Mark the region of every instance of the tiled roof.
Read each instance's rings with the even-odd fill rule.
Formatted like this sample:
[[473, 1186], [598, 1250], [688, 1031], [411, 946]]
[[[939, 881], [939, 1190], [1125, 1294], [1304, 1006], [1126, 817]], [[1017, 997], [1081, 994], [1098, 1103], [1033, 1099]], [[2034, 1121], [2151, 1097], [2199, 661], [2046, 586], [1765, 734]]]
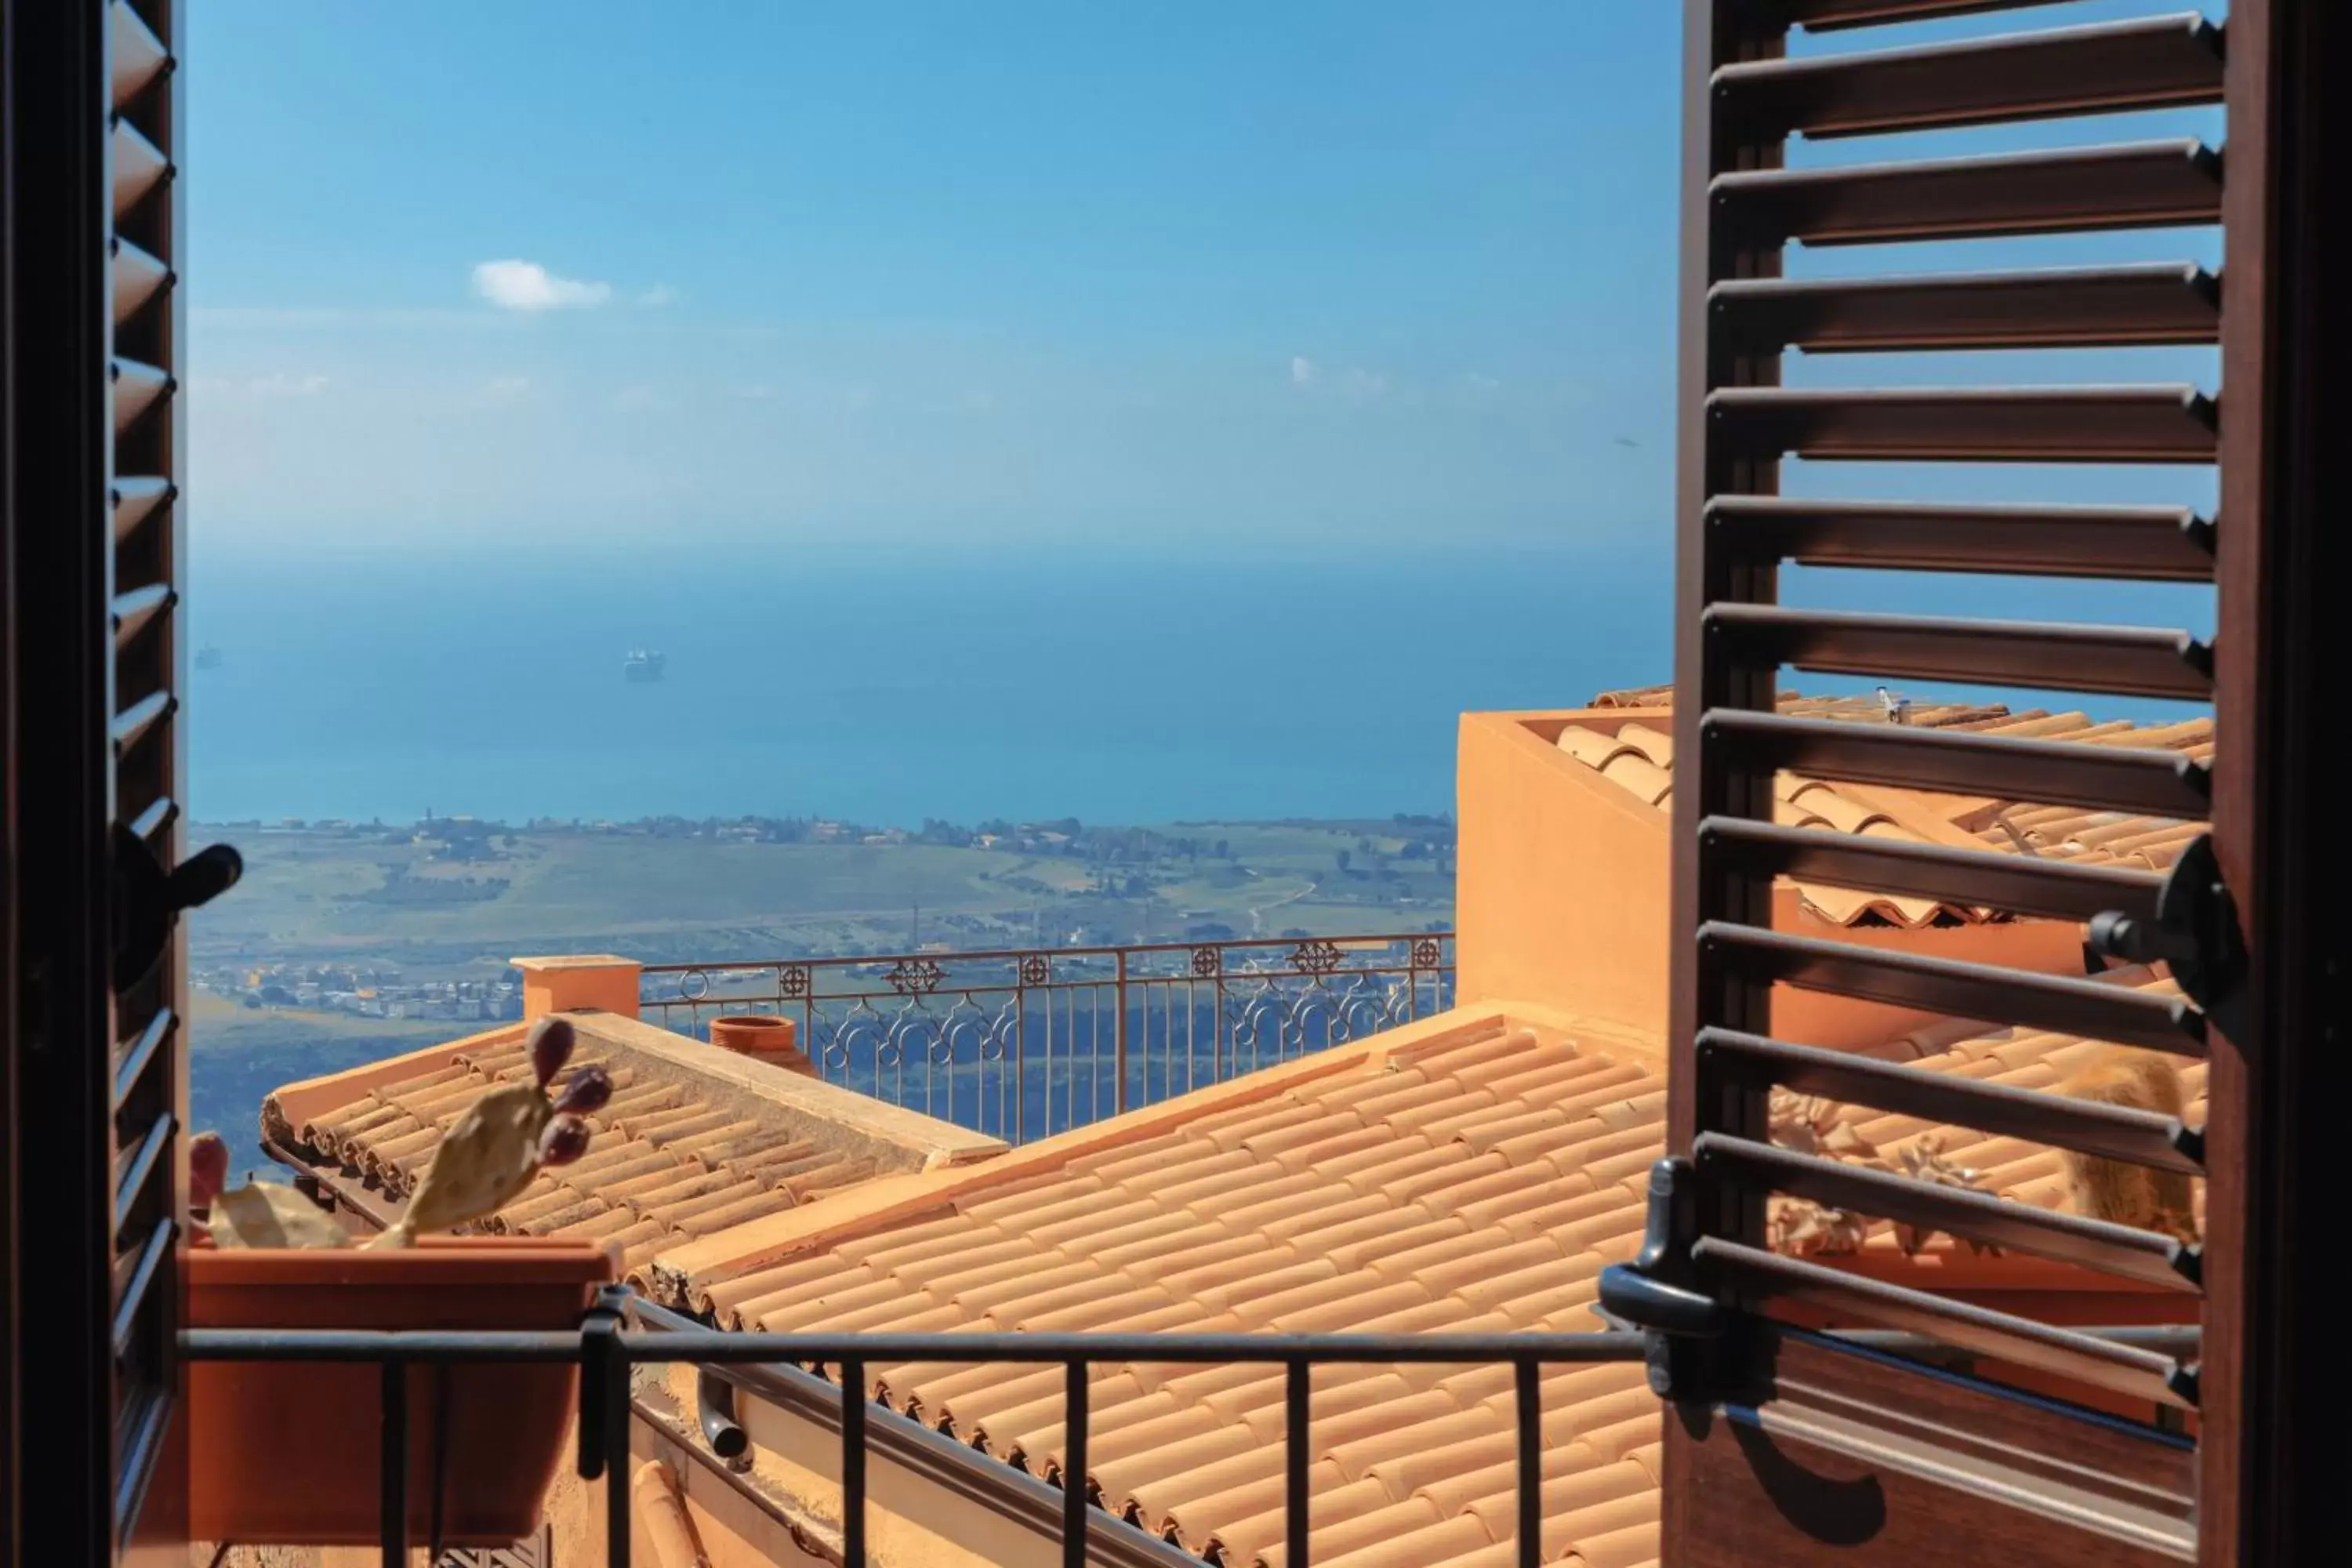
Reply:
[[[662, 1249], [824, 1194], [887, 1171], [917, 1168], [925, 1154], [847, 1134], [789, 1102], [745, 1090], [744, 1082], [782, 1069], [751, 1067], [710, 1047], [629, 1024], [625, 1028], [671, 1040], [687, 1054], [710, 1052], [709, 1073], [621, 1044], [622, 1025], [610, 1021], [582, 1026], [572, 1068], [596, 1063], [610, 1072], [615, 1092], [604, 1110], [590, 1118], [596, 1131], [588, 1153], [574, 1163], [547, 1172], [483, 1228], [494, 1232], [603, 1240], [621, 1249], [624, 1268], [638, 1266]], [[408, 1058], [400, 1075], [338, 1093], [335, 1079], [282, 1089], [264, 1105], [264, 1136], [380, 1222], [396, 1217], [445, 1131], [488, 1088], [529, 1071], [521, 1026]], [[851, 1098], [829, 1085], [791, 1091]]]
[[[1412, 1042], [1297, 1065], [1278, 1091], [1169, 1121], [1140, 1141], [1074, 1132], [1066, 1158], [1026, 1150], [997, 1178], [977, 1167], [936, 1203], [900, 1194], [884, 1216], [813, 1234], [814, 1246], [773, 1264], [668, 1279], [679, 1302], [730, 1328], [779, 1331], [1456, 1331], [1593, 1329], [1599, 1271], [1639, 1245], [1646, 1171], [1664, 1145], [1664, 1076], [1649, 1055], [1608, 1050], [1496, 1012], [1419, 1026]], [[1328, 1568], [1465, 1568], [1507, 1563], [1513, 1522], [1512, 1394], [1507, 1368], [1375, 1365], [1317, 1372], [1311, 1479], [1313, 1561]], [[1088, 1489], [1100, 1505], [1222, 1564], [1281, 1564], [1283, 1378], [1271, 1367], [1102, 1364], [1092, 1369]], [[1552, 1367], [1543, 1379], [1546, 1560], [1625, 1568], [1657, 1559], [1659, 1408], [1636, 1364]], [[1032, 1473], [1061, 1481], [1063, 1415], [1060, 1369], [940, 1363], [868, 1368], [870, 1395]], [[2054, 1208], [2066, 1203], [2066, 1173], [2054, 1150], [1853, 1108], [1828, 1108], [1891, 1160], [1929, 1138], [1984, 1191]], [[2079, 1039], [1952, 1021], [1890, 1043], [1878, 1055], [2023, 1088], [2050, 1089], [2097, 1046]], [[2184, 1065], [2193, 1121], [2203, 1114], [2203, 1068]], [[1866, 1253], [1894, 1249], [1884, 1224], [1863, 1243]], [[2136, 971], [2115, 983], [2167, 985]]]
[[[2062, 1155], [2049, 1146], [1854, 1107], [1838, 1107], [1834, 1115], [1895, 1163], [1925, 1140], [1936, 1141], [1947, 1161], [1977, 1173], [1974, 1185], [2009, 1199], [2053, 1209], [2066, 1207], [2068, 1184]], [[2113, 1047], [2072, 1036], [1955, 1021], [1900, 1039], [1875, 1055], [1922, 1068], [2032, 1090], [2052, 1090], [2095, 1053]], [[2178, 1062], [2184, 1100], [2183, 1120], [2194, 1127], [2205, 1121], [2207, 1077], [2205, 1062], [2184, 1059]], [[2179, 994], [2176, 984], [2134, 970], [2114, 972], [2108, 979], [2165, 995]], [[1892, 1228], [1881, 1225], [1867, 1244], [1875, 1249], [1894, 1247]], [[2195, 1182], [2200, 1225], [2202, 1221], [2203, 1182]]]
[[[1662, 1148], [1664, 1083], [1653, 1067], [1499, 1020], [1342, 1061], [1270, 1097], [1210, 1110], [1155, 1137], [1076, 1152], [1055, 1168], [975, 1186], [929, 1211], [698, 1289], [695, 1304], [727, 1326], [787, 1331], [1413, 1331], [1593, 1329], [1597, 1274], [1637, 1246], [1646, 1172]], [[1504, 1561], [1513, 1519], [1512, 1378], [1508, 1367], [1378, 1366], [1318, 1368], [1314, 1398], [1313, 1555], [1321, 1568], [1457, 1568]], [[1102, 1505], [1223, 1563], [1281, 1562], [1283, 1377], [1276, 1367], [1102, 1365], [1094, 1369], [1088, 1485]], [[1625, 1568], [1657, 1558], [1658, 1405], [1634, 1363], [1551, 1368], [1544, 1381], [1546, 1543], [1559, 1561]], [[1013, 1463], [1058, 1479], [1063, 1434], [1060, 1369], [939, 1364], [870, 1368], [874, 1396]]]
[[[2174, 819], [2027, 805], [2003, 801], [1927, 797], [1886, 788], [1861, 790], [1782, 772], [1776, 779], [1776, 821], [1788, 825], [1921, 842], [1938, 832], [1951, 843], [1973, 836], [1988, 846], [2030, 854], [2168, 867], [2204, 825]], [[1911, 726], [2168, 750], [2202, 758], [2212, 752], [2210, 719], [2143, 727], [2126, 721], [2095, 722], [2082, 712], [2012, 711], [2000, 705], [1909, 705], [1903, 721]], [[1674, 743], [1665, 725], [1628, 719], [1613, 726], [1570, 722], [1558, 734], [1559, 748], [1662, 812], [1670, 807]], [[1980, 910], [1807, 883], [1798, 887], [1805, 904], [1835, 924], [1876, 923], [1915, 927], [1996, 918]], [[1886, 723], [1887, 705], [1874, 698], [1808, 698], [1783, 692], [1779, 710], [1798, 716]], [[1646, 710], [1662, 715], [1670, 710], [1671, 687], [1599, 694], [1590, 706], [1594, 710]]]

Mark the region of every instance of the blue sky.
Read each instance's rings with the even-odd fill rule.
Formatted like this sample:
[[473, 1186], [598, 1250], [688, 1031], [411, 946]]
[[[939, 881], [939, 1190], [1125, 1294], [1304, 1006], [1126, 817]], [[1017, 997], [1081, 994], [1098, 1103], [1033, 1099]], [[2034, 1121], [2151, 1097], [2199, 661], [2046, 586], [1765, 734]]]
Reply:
[[[1664, 558], [1671, 511], [1681, 6], [1565, 0], [1287, 0], [1267, 5], [969, 3], [678, 6], [512, 0], [488, 5], [289, 5], [224, 0], [194, 8], [190, 168], [194, 513], [208, 552], [383, 544], [606, 547], [761, 541], [797, 548], [987, 550], [1004, 544], [1314, 552], [1477, 546]], [[2215, 379], [2210, 351], [1792, 358], [1790, 384]], [[1786, 466], [1790, 492], [2210, 501], [2203, 474]], [[1792, 273], [2218, 258], [2211, 235], [2127, 234], [1790, 254]], [[2220, 141], [2219, 114], [2194, 110], [1791, 147], [1794, 163], [2192, 134]], [[2179, 0], [2081, 0], [2035, 12], [2035, 25], [2171, 12]], [[1886, 45], [2019, 26], [1999, 14], [1878, 33]]]
[[344, 7], [210, 4], [194, 9], [190, 151], [194, 496], [207, 546], [766, 539], [886, 546], [1012, 540], [1316, 546], [1424, 540], [1654, 540], [1669, 495], [1678, 6], [1567, 4], [995, 5], [648, 6], [641, 3]]

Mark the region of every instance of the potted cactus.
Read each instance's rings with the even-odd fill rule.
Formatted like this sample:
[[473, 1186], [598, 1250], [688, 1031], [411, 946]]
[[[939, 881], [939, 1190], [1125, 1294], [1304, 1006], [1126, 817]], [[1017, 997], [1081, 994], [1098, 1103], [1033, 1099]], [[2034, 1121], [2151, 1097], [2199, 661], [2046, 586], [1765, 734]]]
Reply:
[[[576, 1161], [587, 1148], [590, 1113], [610, 1098], [610, 1080], [595, 1067], [575, 1071], [558, 1097], [549, 1091], [573, 1047], [570, 1023], [549, 1017], [530, 1036], [532, 1079], [491, 1089], [448, 1130], [399, 1224], [362, 1247], [303, 1194], [259, 1182], [224, 1193], [227, 1149], [211, 1134], [191, 1142], [189, 1183], [195, 1244], [186, 1251], [189, 1322], [194, 1327], [381, 1330], [559, 1330], [575, 1327], [596, 1289], [614, 1279], [614, 1257], [594, 1243], [443, 1234], [488, 1215], [525, 1188], [541, 1167]], [[289, 1544], [363, 1543], [380, 1539], [381, 1370], [372, 1363], [194, 1363], [188, 1376], [191, 1534], [199, 1539]], [[506, 1545], [534, 1530], [575, 1411], [576, 1370], [562, 1364], [476, 1365], [407, 1370], [409, 1537], [458, 1547]], [[324, 1441], [304, 1436], [323, 1419], [338, 1429]]]

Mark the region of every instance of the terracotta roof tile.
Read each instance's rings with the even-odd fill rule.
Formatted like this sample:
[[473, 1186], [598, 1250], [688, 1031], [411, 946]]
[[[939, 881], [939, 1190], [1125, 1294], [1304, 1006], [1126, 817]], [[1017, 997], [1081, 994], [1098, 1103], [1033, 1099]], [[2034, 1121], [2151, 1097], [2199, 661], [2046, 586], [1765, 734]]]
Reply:
[[1660, 1529], [1654, 1520], [1649, 1523], [1628, 1526], [1596, 1536], [1579, 1540], [1562, 1561], [1587, 1568], [1642, 1568], [1658, 1559]]
[[1375, 1192], [1391, 1180], [1433, 1167], [1456, 1157], [1455, 1151], [1433, 1143], [1416, 1132], [1393, 1131], [1386, 1145], [1330, 1160], [1317, 1167], [1321, 1174], [1340, 1179], [1360, 1193]]
[[[1355, 1550], [1327, 1557], [1318, 1552], [1313, 1560], [1328, 1568], [1421, 1568], [1465, 1552], [1483, 1550], [1492, 1542], [1481, 1522], [1467, 1514], [1436, 1520], [1420, 1528], [1388, 1536]], [[1400, 1508], [1419, 1507], [1419, 1499]]]
[[[2203, 824], [1984, 800], [1953, 819], [1923, 798], [1885, 789], [1858, 794], [1822, 781], [1784, 773], [1776, 782], [1776, 820], [1790, 825], [1902, 839], [1922, 839], [1921, 826], [1975, 835], [1989, 846], [2043, 855], [2168, 868]], [[2083, 713], [2015, 712], [1997, 705], [1913, 704], [1902, 719], [1912, 726], [2210, 755], [2212, 731], [2210, 719], [2146, 726], [2120, 721], [2095, 724]], [[1643, 722], [1596, 720], [1565, 724], [1556, 739], [1559, 750], [1662, 811], [1671, 803], [1672, 744], [1659, 745], [1660, 731]], [[1985, 910], [1800, 882], [1799, 894], [1816, 913], [1837, 924], [1875, 923], [1911, 926], [1998, 918]], [[1783, 713], [1867, 722], [1887, 722], [1886, 707], [1874, 698], [1811, 699], [1783, 692], [1779, 704]], [[1643, 705], [1671, 706], [1671, 688], [1602, 694], [1592, 705], [1596, 710], [1634, 705], [1620, 699], [1640, 699]], [[1923, 819], [1906, 823], [1881, 802], [1915, 802]]]

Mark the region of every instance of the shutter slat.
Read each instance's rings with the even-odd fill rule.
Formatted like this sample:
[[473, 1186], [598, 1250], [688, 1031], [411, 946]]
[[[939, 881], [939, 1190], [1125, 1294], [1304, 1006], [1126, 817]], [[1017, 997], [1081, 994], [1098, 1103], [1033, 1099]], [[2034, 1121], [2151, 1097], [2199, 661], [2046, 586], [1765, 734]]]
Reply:
[[2109, 910], [2152, 921], [2163, 879], [2156, 873], [2116, 866], [2034, 858], [1996, 850], [1979, 850], [1712, 816], [1701, 821], [1699, 836], [1703, 865], [1758, 878], [1784, 877], [1880, 893], [2082, 922]]
[[178, 1228], [169, 1218], [159, 1221], [153, 1227], [123, 1289], [111, 1321], [111, 1336], [117, 1358], [126, 1355], [131, 1348], [140, 1316], [158, 1272], [159, 1266], [169, 1254]]
[[1715, 1131], [1697, 1138], [1692, 1154], [1701, 1173], [1759, 1194], [1775, 1192], [2003, 1249], [2013, 1249], [2174, 1290], [2193, 1291], [2200, 1281], [2199, 1251], [2166, 1236], [2086, 1217], [2032, 1207], [1972, 1189], [1945, 1186]]
[[2210, 648], [2183, 631], [2053, 623], [1988, 621], [1790, 609], [1773, 605], [1717, 604], [1704, 615], [1707, 635], [1724, 658], [1745, 668], [1762, 669], [1783, 666], [1826, 673], [1945, 680], [2189, 700], [2210, 700], [2212, 683]]
[[118, 1425], [119, 1437], [112, 1507], [120, 1549], [137, 1523], [171, 1427], [170, 1417], [177, 1401], [168, 1386], [152, 1383], [136, 1385], [127, 1394]]
[[146, 1132], [119, 1182], [113, 1199], [114, 1224], [118, 1231], [126, 1226], [151, 1177], [160, 1168], [163, 1153], [169, 1148], [177, 1125], [173, 1117], [168, 1113], [157, 1117]]
[[117, 359], [110, 363], [110, 376], [113, 384], [114, 428], [119, 437], [174, 389], [174, 378], [158, 367], [126, 359]]
[[136, 638], [159, 614], [164, 612], [175, 602], [176, 595], [169, 584], [157, 583], [118, 595], [110, 606], [110, 619], [118, 648]]
[[136, 746], [155, 724], [173, 710], [177, 701], [171, 691], [164, 689], [151, 693], [117, 715], [112, 726], [112, 737], [118, 756]]
[[2194, 140], [2171, 140], [2062, 152], [2005, 154], [1840, 168], [1739, 172], [1717, 175], [1710, 189], [1717, 226], [1726, 240], [1766, 247], [1794, 239], [1815, 245], [1953, 239], [2024, 234], [2210, 224], [2220, 217], [2221, 174], [2219, 155]]
[[2210, 769], [2206, 763], [2181, 752], [1796, 717], [1774, 713], [1717, 709], [1703, 715], [1702, 742], [1728, 764], [1768, 774], [1785, 769], [1825, 779], [2196, 820], [2210, 810]]
[[1754, 984], [1780, 984], [1954, 1017], [2031, 1027], [2194, 1057], [2205, 1054], [2204, 1017], [2185, 999], [2085, 978], [1937, 958], [1903, 950], [1867, 947], [1713, 921], [1699, 928], [1699, 961]]
[[169, 1038], [176, 1020], [169, 1008], [160, 1010], [149, 1019], [116, 1068], [111, 1090], [111, 1109], [118, 1114], [129, 1101], [148, 1067]]
[[110, 276], [113, 303], [113, 319], [118, 326], [130, 320], [172, 281], [169, 268], [160, 260], [132, 243], [117, 237], [111, 243]]
[[168, 50], [128, 0], [108, 0], [109, 15], [111, 108], [119, 111], [155, 81], [171, 63]]
[[1706, 511], [1713, 543], [1733, 559], [1760, 563], [1787, 560], [1808, 565], [1895, 570], [2107, 577], [2148, 581], [2209, 582], [2212, 579], [2214, 524], [2186, 508], [2127, 507], [1957, 506], [1896, 502], [1809, 500], [1767, 496], [1722, 496], [1710, 500]]
[[2154, 264], [2124, 267], [1857, 279], [1735, 279], [1712, 288], [1708, 304], [1715, 323], [1741, 352], [1761, 355], [1796, 347], [1809, 353], [1885, 352], [2204, 344], [2219, 341], [2219, 279], [2192, 264]]
[[1719, 125], [1760, 140], [1799, 132], [1814, 138], [1947, 128], [2025, 119], [2160, 109], [2217, 102], [2222, 91], [2221, 31], [2194, 13], [1865, 53], [1789, 58], [1722, 66], [1712, 81]]
[[2218, 435], [2218, 409], [2191, 386], [1823, 390], [1747, 386], [1717, 391], [1706, 401], [1710, 432], [1728, 454], [1763, 458], [1793, 455], [1812, 460], [2204, 463], [2213, 460]]
[[1821, 32], [1885, 24], [1945, 18], [1974, 14], [2018, 10], [2064, 3], [2068, 0], [1781, 0], [1776, 10], [1786, 23]]
[[112, 204], [114, 219], [119, 224], [172, 174], [169, 162], [163, 152], [129, 122], [118, 116], [113, 122], [110, 144], [112, 162]]
[[176, 802], [167, 795], [153, 800], [130, 822], [130, 829], [134, 837], [142, 839], [152, 839], [178, 817], [178, 806]]
[[1858, 1276], [1832, 1268], [1715, 1237], [1697, 1242], [1693, 1256], [1724, 1288], [1750, 1301], [1788, 1300], [1810, 1307], [1842, 1323], [1858, 1320], [1923, 1335], [2011, 1364], [2029, 1367], [2133, 1398], [2193, 1409], [2198, 1387], [2193, 1373], [2163, 1353]]
[[2202, 1132], [2159, 1112], [2095, 1102], [1881, 1061], [1874, 1058], [1719, 1028], [1707, 1028], [1697, 1037], [1697, 1058], [1703, 1071], [1723, 1070], [1747, 1082], [1780, 1087], [1829, 1100], [2162, 1169], [2202, 1174]]
[[110, 496], [114, 540], [119, 545], [174, 496], [175, 490], [170, 481], [158, 476], [118, 477], [111, 484]]

